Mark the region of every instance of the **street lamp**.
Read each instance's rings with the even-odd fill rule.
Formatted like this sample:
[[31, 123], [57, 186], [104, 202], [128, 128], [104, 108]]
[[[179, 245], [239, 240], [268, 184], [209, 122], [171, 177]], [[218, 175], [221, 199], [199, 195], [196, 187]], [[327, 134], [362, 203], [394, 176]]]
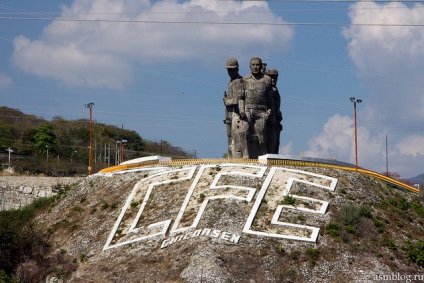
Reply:
[[48, 160], [49, 146], [46, 145], [46, 174], [48, 174]]
[[10, 147], [7, 149], [5, 150], [8, 151], [8, 172], [12, 171], [11, 170], [11, 153], [14, 152]]
[[358, 169], [358, 161], [357, 144], [357, 131], [356, 114], [356, 103], [361, 103], [362, 101], [362, 100], [354, 98], [355, 97], [350, 97], [350, 101], [354, 103], [354, 125], [355, 143], [355, 149], [356, 167], [356, 172]]
[[95, 104], [91, 102], [87, 104], [85, 104], [85, 107], [90, 109], [90, 139], [89, 156], [89, 162], [88, 171], [88, 175], [91, 175], [92, 171], [92, 108], [94, 105]]

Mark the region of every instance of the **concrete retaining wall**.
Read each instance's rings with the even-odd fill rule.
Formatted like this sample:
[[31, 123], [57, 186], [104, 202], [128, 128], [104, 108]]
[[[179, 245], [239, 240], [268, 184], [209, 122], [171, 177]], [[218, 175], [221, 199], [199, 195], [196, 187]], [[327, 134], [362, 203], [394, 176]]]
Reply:
[[85, 178], [79, 177], [38, 177], [16, 176], [0, 176], [0, 210], [16, 209], [29, 204], [34, 200], [41, 197], [49, 197], [55, 194], [66, 186], [80, 181]]

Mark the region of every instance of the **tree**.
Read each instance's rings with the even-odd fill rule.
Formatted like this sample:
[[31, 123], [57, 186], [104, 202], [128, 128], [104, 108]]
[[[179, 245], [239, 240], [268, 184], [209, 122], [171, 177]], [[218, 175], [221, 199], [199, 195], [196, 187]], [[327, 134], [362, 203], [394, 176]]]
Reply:
[[6, 148], [12, 146], [14, 142], [14, 132], [13, 134], [14, 129], [13, 126], [5, 123], [0, 122], [0, 148]]
[[50, 152], [54, 152], [56, 147], [58, 143], [58, 139], [54, 133], [54, 129], [52, 125], [48, 123], [42, 123], [36, 130], [35, 137], [35, 145], [39, 154], [46, 154], [48, 150]]

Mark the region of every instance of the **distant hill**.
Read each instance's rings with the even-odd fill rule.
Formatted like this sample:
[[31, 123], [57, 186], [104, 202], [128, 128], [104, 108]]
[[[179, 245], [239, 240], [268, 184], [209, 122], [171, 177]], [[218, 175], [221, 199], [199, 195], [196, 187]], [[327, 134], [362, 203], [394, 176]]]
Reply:
[[[51, 121], [32, 115], [28, 115], [17, 109], [13, 109], [2, 106], [0, 110], [0, 162], [5, 169], [8, 165], [8, 154], [7, 149], [12, 149], [12, 165], [16, 173], [43, 174], [59, 176], [81, 174], [86, 174], [88, 162], [88, 153], [90, 132], [88, 119], [67, 120], [59, 116], [54, 117]], [[177, 157], [192, 157], [192, 154], [179, 147], [173, 145], [166, 141], [152, 141], [143, 139], [137, 132], [93, 121], [93, 173], [101, 169], [121, 162], [121, 146], [118, 142], [125, 140], [124, 156], [126, 160], [146, 156], [160, 154]]]
[[424, 184], [424, 173], [419, 175], [418, 176], [409, 178], [410, 183], [413, 184]]
[[[356, 282], [398, 281], [394, 276], [424, 275], [424, 201], [419, 195], [388, 186], [383, 182], [368, 176], [336, 169], [252, 166], [245, 164], [213, 164], [209, 166], [199, 164], [191, 166], [142, 168], [137, 172], [91, 176], [62, 192], [53, 203], [40, 211], [35, 221], [37, 230], [47, 233], [49, 246], [20, 262], [17, 274], [35, 282], [45, 282], [46, 277], [72, 282]], [[422, 283], [424, 277], [406, 279]], [[307, 241], [315, 236], [317, 241]]]

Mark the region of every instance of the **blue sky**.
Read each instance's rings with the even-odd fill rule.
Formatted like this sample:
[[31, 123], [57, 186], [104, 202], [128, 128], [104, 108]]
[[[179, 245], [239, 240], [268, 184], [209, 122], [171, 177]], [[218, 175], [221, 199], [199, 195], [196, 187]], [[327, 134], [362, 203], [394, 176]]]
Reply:
[[405, 178], [424, 173], [424, 82], [424, 7], [421, 3], [389, 2], [293, 1], [216, 1], [212, 0], [168, 1], [128, 0], [124, 1], [96, 0], [55, 1], [51, 0], [1, 0], [0, 8], [0, 104], [48, 119], [58, 116], [68, 119], [89, 118], [89, 113], [84, 104], [94, 101], [93, 120], [137, 131], [144, 138], [155, 141], [166, 140], [189, 151], [196, 151], [198, 157], [209, 158], [221, 157], [226, 150], [223, 97], [229, 78], [224, 66], [227, 59], [233, 56], [239, 60], [241, 76], [248, 74], [250, 57], [259, 56], [271, 67], [277, 68], [280, 74], [278, 86], [282, 99], [283, 126], [280, 153], [334, 159], [355, 164], [353, 109], [350, 96], [363, 100], [357, 107], [359, 166], [379, 172], [386, 171], [386, 135], [388, 142], [389, 171], [400, 173]]

